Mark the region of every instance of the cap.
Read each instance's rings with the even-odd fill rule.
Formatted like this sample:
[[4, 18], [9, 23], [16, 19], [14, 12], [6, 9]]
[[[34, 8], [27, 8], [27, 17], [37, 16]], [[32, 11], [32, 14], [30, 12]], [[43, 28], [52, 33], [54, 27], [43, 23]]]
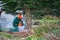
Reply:
[[23, 13], [23, 10], [18, 10], [15, 12], [19, 13]]

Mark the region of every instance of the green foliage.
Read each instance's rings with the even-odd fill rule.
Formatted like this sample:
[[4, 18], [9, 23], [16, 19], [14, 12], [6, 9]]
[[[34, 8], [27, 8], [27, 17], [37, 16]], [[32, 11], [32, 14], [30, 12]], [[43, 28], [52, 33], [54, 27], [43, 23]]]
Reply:
[[11, 35], [6, 33], [1, 32], [0, 35], [0, 36], [8, 38], [13, 38], [15, 37]]
[[[31, 9], [41, 9], [41, 8], [49, 7], [49, 8], [55, 8], [55, 9], [59, 9], [60, 8], [59, 2], [60, 3], [60, 0], [1, 0], [7, 3], [7, 6], [9, 6], [10, 5], [12, 7], [15, 8], [11, 5], [11, 2], [13, 5], [15, 3], [19, 4], [20, 1], [20, 6], [24, 6], [24, 4], [27, 4], [27, 7]], [[10, 4], [9, 4], [10, 3]], [[8, 4], [9, 4], [9, 5]], [[19, 6], [19, 5], [18, 6]]]
[[[43, 36], [43, 32], [42, 34], [43, 31], [47, 33], [51, 33], [51, 32], [56, 35], [60, 34], [60, 29], [59, 25], [60, 19], [56, 17], [52, 16], [44, 16], [43, 18], [39, 20], [40, 24], [39, 23], [39, 27], [33, 28], [35, 32], [35, 35], [40, 37]], [[38, 20], [37, 19], [37, 21], [38, 21]]]

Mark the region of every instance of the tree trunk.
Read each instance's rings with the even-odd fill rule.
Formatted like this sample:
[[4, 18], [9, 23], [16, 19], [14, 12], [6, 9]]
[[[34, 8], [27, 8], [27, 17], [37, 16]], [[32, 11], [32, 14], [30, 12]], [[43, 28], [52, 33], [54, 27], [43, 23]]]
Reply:
[[28, 9], [25, 3], [24, 8], [24, 10], [26, 14], [26, 29], [31, 29], [32, 25], [32, 21], [30, 11], [29, 7]]

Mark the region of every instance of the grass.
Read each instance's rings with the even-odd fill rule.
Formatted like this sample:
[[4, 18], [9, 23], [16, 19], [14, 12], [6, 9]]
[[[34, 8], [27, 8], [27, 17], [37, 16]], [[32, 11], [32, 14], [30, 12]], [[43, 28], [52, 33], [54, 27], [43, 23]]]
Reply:
[[59, 22], [60, 20], [60, 19], [50, 20], [49, 19], [43, 20], [45, 19], [38, 20], [34, 20], [33, 18], [32, 22], [37, 22], [35, 21], [44, 22]]
[[[50, 20], [50, 19], [40, 19], [40, 20], [32, 20], [33, 22], [39, 21], [41, 23], [41, 25], [39, 24], [39, 28], [38, 27], [33, 29], [36, 32], [34, 33], [35, 34], [29, 37], [27, 37], [27, 39], [26, 40], [48, 40], [46, 38], [42, 36], [43, 34], [42, 34], [42, 31], [44, 31], [49, 33], [48, 25], [50, 25], [49, 27], [51, 27], [52, 28], [51, 30], [55, 35], [57, 34], [60, 33], [60, 30], [54, 29], [60, 25], [57, 25], [57, 23], [59, 23], [60, 22], [60, 19], [52, 19]], [[17, 39], [19, 40], [22, 39], [22, 37], [14, 37], [14, 36], [6, 33], [3, 33], [4, 32], [0, 33], [0, 36], [5, 37], [11, 39], [11, 40], [14, 40], [14, 39], [17, 40]], [[51, 23], [52, 25], [50, 25]], [[45, 22], [48, 22], [48, 23]], [[40, 27], [40, 26], [42, 26]], [[53, 22], [53, 23], [52, 23]], [[49, 23], [49, 24], [48, 23]], [[48, 25], [47, 24], [48, 24]], [[56, 26], [57, 25], [57, 26]]]
[[59, 22], [60, 20], [60, 19], [50, 20], [46, 19], [48, 20], [44, 20], [42, 19], [38, 21], [43, 22]]
[[14, 40], [18, 39], [18, 40], [23, 38], [21, 37], [17, 37], [16, 35], [16, 37], [10, 34], [2, 32], [0, 32], [0, 36], [7, 39]]

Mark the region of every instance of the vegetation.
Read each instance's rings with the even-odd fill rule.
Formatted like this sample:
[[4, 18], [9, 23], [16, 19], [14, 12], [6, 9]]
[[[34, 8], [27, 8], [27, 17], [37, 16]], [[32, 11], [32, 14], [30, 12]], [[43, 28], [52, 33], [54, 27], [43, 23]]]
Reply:
[[[52, 18], [52, 19], [47, 19], [47, 17], [42, 18], [41, 20], [39, 20], [39, 26], [35, 28], [33, 28], [34, 31], [34, 34], [31, 36], [26, 37], [26, 40], [47, 40], [47, 37], [49, 37], [48, 34], [50, 35], [52, 32], [55, 36], [59, 36], [60, 35], [60, 27], [59, 27], [60, 25], [59, 24], [60, 21], [57, 21], [60, 20], [60, 19], [57, 19], [55, 18], [55, 19]], [[2, 36], [11, 39], [12, 38], [12, 39], [15, 39], [15, 38], [18, 39], [19, 38], [19, 39], [23, 39], [21, 37], [15, 37], [9, 34], [5, 34], [5, 33], [0, 33], [0, 36]], [[45, 36], [44, 32], [47, 33]], [[55, 20], [56, 19], [56, 21]], [[51, 20], [53, 20], [51, 21]], [[46, 21], [47, 20], [47, 21]], [[42, 22], [43, 21], [43, 22]], [[54, 21], [54, 22], [53, 21]], [[47, 36], [47, 37], [46, 36]]]
[[[6, 12], [9, 12], [9, 13], [12, 12], [12, 13], [15, 13], [16, 10], [20, 10], [23, 9], [25, 11], [25, 7], [28, 8], [31, 11], [32, 17], [33, 18], [33, 21], [37, 20], [39, 22], [39, 26], [35, 28], [33, 28], [34, 31], [34, 34], [26, 39], [26, 40], [47, 40], [47, 37], [50, 37], [50, 34], [52, 33], [56, 36], [60, 35], [60, 0], [2, 0], [3, 2], [2, 3], [6, 3], [3, 7], [4, 7]], [[14, 36], [11, 36], [11, 35], [3, 35], [3, 34], [0, 34], [1, 36], [3, 36], [3, 37], [8, 37], [8, 38], [16, 38]], [[46, 35], [44, 35], [45, 33]], [[29, 16], [29, 15], [28, 16]], [[38, 19], [38, 20], [37, 19]], [[48, 34], [49, 34], [49, 35]], [[48, 36], [47, 36], [48, 35]], [[47, 37], [46, 36], [47, 36]], [[18, 37], [17, 38], [18, 38]], [[51, 38], [50, 39], [51, 39]]]
[[[1, 0], [5, 3], [6, 3], [4, 6], [6, 11], [8, 12], [8, 11], [12, 12], [11, 11], [13, 12], [18, 9], [21, 9], [19, 10], [23, 9], [23, 11], [25, 6], [31, 10], [32, 14], [36, 16], [36, 13], [38, 16], [39, 13], [39, 16], [46, 15], [49, 14], [47, 15], [52, 15], [50, 14], [58, 16], [60, 15], [60, 0]], [[42, 15], [40, 15], [40, 14], [41, 14]], [[38, 14], [37, 14], [37, 13], [38, 13]]]

